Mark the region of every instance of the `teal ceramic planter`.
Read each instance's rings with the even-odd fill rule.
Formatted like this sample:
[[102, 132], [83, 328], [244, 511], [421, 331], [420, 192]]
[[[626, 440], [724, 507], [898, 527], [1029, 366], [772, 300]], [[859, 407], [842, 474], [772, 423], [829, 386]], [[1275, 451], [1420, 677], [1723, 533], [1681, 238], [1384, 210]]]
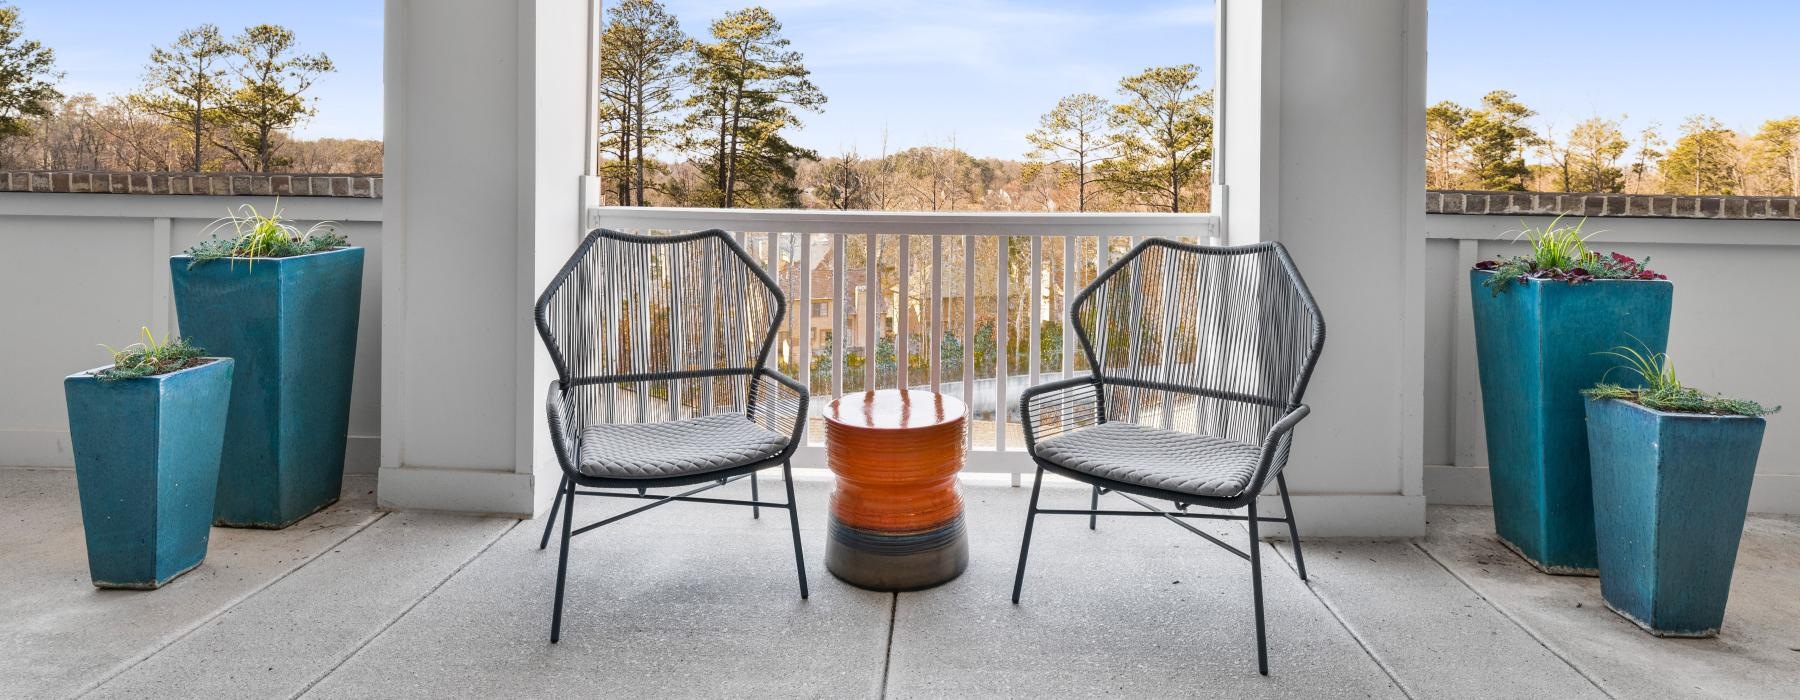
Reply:
[[89, 372], [68, 376], [64, 382], [77, 475], [79, 498], [92, 583], [101, 588], [155, 589], [199, 565], [206, 555], [234, 367], [231, 359], [218, 358], [209, 363], [165, 375], [104, 382]]
[[171, 257], [172, 280], [181, 333], [212, 353], [236, 359], [237, 367], [218, 486], [215, 524], [232, 527], [283, 528], [335, 502], [341, 491], [361, 293], [363, 249], [353, 247], [291, 258], [215, 260], [189, 269], [189, 256]]
[[[1597, 567], [1584, 402], [1579, 391], [1597, 384], [1619, 362], [1604, 353], [1623, 345], [1662, 353], [1666, 347], [1673, 287], [1668, 281], [1606, 280], [1580, 283], [1536, 280], [1513, 284], [1497, 295], [1482, 285], [1494, 273], [1472, 269], [1470, 277], [1478, 361], [1496, 529], [1500, 540], [1544, 573], [1595, 576]], [[1631, 375], [1614, 371], [1608, 380], [1629, 385]]]
[[1609, 608], [1657, 636], [1704, 637], [1716, 635], [1722, 623], [1765, 422], [1759, 417], [1664, 413], [1617, 399], [1587, 402], [1588, 432], [1592, 457], [1593, 494], [1602, 594]]

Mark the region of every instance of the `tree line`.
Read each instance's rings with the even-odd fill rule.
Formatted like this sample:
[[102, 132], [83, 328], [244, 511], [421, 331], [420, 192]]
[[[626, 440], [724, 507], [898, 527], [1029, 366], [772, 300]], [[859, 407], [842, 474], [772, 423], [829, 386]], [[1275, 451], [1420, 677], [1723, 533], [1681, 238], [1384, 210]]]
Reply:
[[0, 167], [69, 170], [380, 172], [381, 141], [338, 139], [302, 140], [291, 138], [292, 129], [317, 113], [315, 100], [307, 94], [321, 77], [337, 69], [326, 54], [303, 52], [293, 31], [275, 24], [257, 24], [228, 36], [216, 25], [204, 24], [181, 32], [170, 44], [152, 47], [143, 70], [140, 89], [103, 99], [90, 94], [64, 95], [56, 84], [64, 75], [55, 68], [54, 50], [24, 36], [20, 15], [15, 7], [0, 6]]
[[884, 134], [879, 155], [865, 156], [852, 147], [828, 158], [792, 142], [787, 134], [803, 126], [802, 115], [821, 113], [828, 101], [772, 13], [761, 6], [732, 11], [710, 22], [706, 36], [691, 37], [658, 0], [623, 0], [612, 5], [601, 38], [599, 156], [609, 204], [726, 207], [805, 207], [847, 209], [1122, 209], [1176, 211], [1204, 210], [1209, 203], [1213, 92], [1201, 88], [1196, 65], [1157, 67], [1120, 80], [1116, 105], [1092, 94], [1071, 95], [1042, 117], [1024, 162], [974, 157], [956, 146], [954, 133], [940, 143], [889, 152]]
[[[848, 148], [827, 156], [793, 143], [790, 135], [829, 102], [772, 12], [757, 6], [728, 12], [710, 22], [704, 36], [690, 36], [658, 0], [612, 2], [601, 37], [599, 159], [607, 204], [891, 210], [1202, 211], [1209, 208], [1215, 103], [1194, 65], [1153, 67], [1121, 79], [1111, 99], [1086, 92], [1064, 97], [1042, 114], [1019, 159], [977, 157], [958, 147], [954, 131], [936, 142], [891, 151], [884, 131], [875, 154]], [[199, 25], [150, 50], [139, 90], [120, 96], [63, 95], [52, 50], [25, 36], [18, 9], [0, 4], [0, 167], [34, 169], [355, 172], [380, 172], [380, 140], [291, 138], [291, 130], [317, 112], [310, 91], [320, 77], [337, 70], [327, 55], [302, 51], [292, 31], [269, 23], [228, 36], [212, 24]], [[1629, 129], [1627, 115], [1590, 117], [1563, 128], [1544, 121], [1514, 93], [1496, 89], [1471, 107], [1444, 100], [1426, 108], [1426, 186], [1440, 189], [1800, 195], [1800, 115], [1767, 120], [1753, 133], [1738, 133], [1707, 114], [1689, 117], [1670, 134], [1655, 123]]]
[[1688, 117], [1678, 128], [1672, 145], [1655, 122], [1627, 133], [1625, 117], [1591, 116], [1560, 132], [1552, 123], [1536, 129], [1526, 121], [1537, 115], [1513, 93], [1501, 89], [1487, 93], [1474, 108], [1443, 100], [1426, 109], [1427, 143], [1427, 188], [1439, 189], [1513, 190], [1701, 195], [1800, 195], [1800, 115], [1766, 120], [1754, 134], [1742, 134], [1703, 114]]

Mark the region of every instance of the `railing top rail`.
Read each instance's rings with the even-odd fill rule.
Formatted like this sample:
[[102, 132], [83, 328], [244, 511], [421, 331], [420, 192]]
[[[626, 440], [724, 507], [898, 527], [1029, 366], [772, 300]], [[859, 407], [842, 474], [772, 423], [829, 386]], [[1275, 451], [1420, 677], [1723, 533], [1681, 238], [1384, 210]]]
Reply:
[[850, 211], [791, 209], [723, 209], [607, 206], [590, 209], [588, 226], [624, 229], [691, 230], [714, 228], [744, 232], [1014, 236], [1124, 235], [1139, 236], [1212, 236], [1217, 228], [1217, 216], [1209, 213], [1067, 213]]

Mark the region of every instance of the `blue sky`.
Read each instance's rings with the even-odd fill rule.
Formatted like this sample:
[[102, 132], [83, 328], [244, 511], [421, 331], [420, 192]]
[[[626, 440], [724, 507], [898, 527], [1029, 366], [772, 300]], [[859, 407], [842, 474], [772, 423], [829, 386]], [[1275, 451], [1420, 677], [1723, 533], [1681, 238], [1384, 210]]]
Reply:
[[303, 136], [380, 138], [382, 127], [382, 0], [307, 0], [295, 3], [233, 0], [0, 0], [19, 7], [27, 35], [54, 49], [59, 68], [66, 74], [62, 87], [65, 93], [90, 92], [100, 95], [129, 92], [140, 86], [142, 69], [153, 46], [170, 44], [182, 30], [210, 21], [230, 36], [251, 25], [267, 22], [283, 25], [295, 31], [303, 51], [328, 53], [338, 70], [320, 80], [311, 93], [318, 98], [319, 115], [299, 131]]
[[[1190, 62], [1203, 66], [1202, 80], [1212, 80], [1212, 3], [1207, 0], [766, 0], [831, 101], [794, 139], [827, 154], [852, 146], [866, 155], [878, 151], [884, 124], [892, 150], [956, 137], [959, 146], [978, 155], [1019, 157], [1026, 148], [1022, 137], [1060, 96], [1085, 91], [1110, 97], [1119, 78], [1148, 66]], [[1429, 99], [1475, 104], [1488, 89], [1507, 88], [1540, 113], [1535, 125], [1562, 132], [1588, 115], [1629, 116], [1628, 131], [1658, 121], [1669, 135], [1689, 113], [1705, 111], [1738, 130], [1754, 130], [1764, 119], [1800, 113], [1800, 56], [1791, 29], [1800, 23], [1800, 3], [1747, 0], [1709, 5], [1671, 0], [1560, 2], [1549, 0], [1431, 0]], [[300, 130], [302, 136], [380, 137], [381, 125], [381, 2], [377, 0], [313, 0], [297, 3], [191, 0], [169, 3], [116, 0], [10, 0], [22, 9], [29, 35], [56, 49], [68, 91], [123, 92], [135, 87], [151, 45], [168, 43], [181, 29], [209, 20], [230, 32], [266, 20], [295, 29], [306, 50], [327, 52], [340, 68], [318, 84], [319, 116]], [[708, 22], [750, 0], [664, 0], [690, 34], [704, 34]]]
[[1718, 118], [1729, 128], [1751, 133], [1766, 119], [1800, 114], [1800, 46], [1793, 31], [1800, 25], [1800, 3], [1757, 0], [1706, 3], [1693, 0], [1591, 0], [1572, 2], [1545, 0], [1431, 0], [1429, 7], [1427, 96], [1430, 102], [1447, 99], [1473, 106], [1490, 89], [1508, 89], [1541, 114], [1533, 121], [1540, 130], [1553, 125], [1559, 139], [1575, 123], [1594, 114], [1615, 118], [1628, 114], [1627, 134], [1659, 121], [1665, 138], [1673, 135], [1686, 115], [1704, 112]]

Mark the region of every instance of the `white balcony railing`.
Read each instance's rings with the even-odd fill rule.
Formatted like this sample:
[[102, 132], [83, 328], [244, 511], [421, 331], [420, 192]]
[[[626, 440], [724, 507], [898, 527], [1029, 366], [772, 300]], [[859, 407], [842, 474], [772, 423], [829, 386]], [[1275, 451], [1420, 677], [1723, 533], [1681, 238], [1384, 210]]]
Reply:
[[[772, 362], [812, 388], [814, 416], [833, 397], [870, 388], [919, 387], [959, 397], [970, 408], [968, 470], [1016, 473], [1030, 469], [1028, 460], [1007, 453], [1024, 449], [1014, 400], [1026, 386], [1087, 371], [1066, 318], [1065, 301], [1134, 243], [1151, 236], [1215, 244], [1218, 218], [1209, 214], [1106, 214], [924, 213], [604, 207], [590, 210], [588, 225], [644, 234], [714, 229], [729, 230], [780, 284], [790, 303]], [[817, 447], [823, 436], [815, 419], [799, 460], [807, 466], [822, 466]]]

